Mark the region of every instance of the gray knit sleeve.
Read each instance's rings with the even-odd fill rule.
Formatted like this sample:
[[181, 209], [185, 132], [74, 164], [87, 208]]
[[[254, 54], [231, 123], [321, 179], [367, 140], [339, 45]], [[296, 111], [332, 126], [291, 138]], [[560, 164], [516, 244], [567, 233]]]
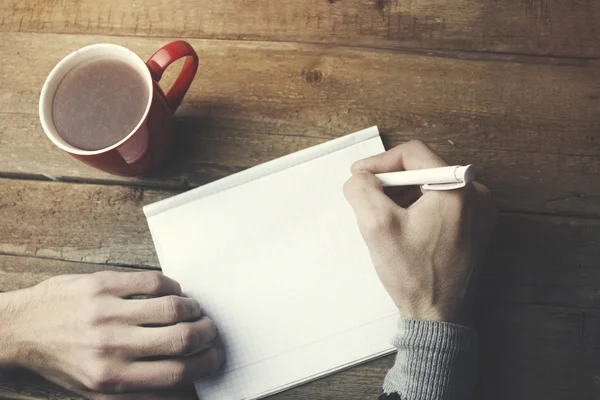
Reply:
[[394, 343], [398, 350], [395, 364], [386, 376], [383, 387], [384, 393], [380, 398], [385, 399], [420, 400], [467, 400], [472, 399], [476, 372], [477, 354], [477, 336], [474, 330], [464, 326], [443, 322], [419, 320], [400, 318], [398, 333]]

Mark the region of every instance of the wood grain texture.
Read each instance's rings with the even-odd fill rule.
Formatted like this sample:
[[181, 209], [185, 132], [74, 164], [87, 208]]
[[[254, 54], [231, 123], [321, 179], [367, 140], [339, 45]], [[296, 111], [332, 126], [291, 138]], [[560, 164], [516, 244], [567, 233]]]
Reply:
[[[600, 125], [600, 63], [595, 61], [544, 59], [523, 57], [479, 60], [432, 57], [381, 51], [279, 43], [249, 43], [194, 40], [192, 44], [201, 55], [200, 71], [177, 117], [176, 151], [169, 165], [155, 176], [134, 182], [146, 185], [196, 186], [257, 164], [375, 124], [379, 125], [388, 148], [411, 138], [423, 139], [451, 163], [474, 163], [480, 169], [480, 176], [495, 192], [503, 209], [568, 214], [600, 215], [600, 182], [597, 178], [600, 167], [600, 141], [596, 138]], [[167, 40], [149, 38], [19, 34], [0, 33], [0, 52], [8, 55], [0, 72], [0, 174], [13, 176], [44, 175], [66, 179], [125, 181], [93, 170], [61, 153], [44, 136], [37, 118], [38, 95], [45, 78], [55, 63], [72, 50], [91, 43], [108, 41], [126, 45], [145, 58]]]
[[101, 271], [108, 270], [124, 272], [137, 272], [142, 270], [137, 268], [119, 267], [78, 262], [28, 257], [24, 257], [5, 255], [0, 255], [0, 292], [7, 292], [22, 289], [33, 286], [53, 276], [71, 274], [88, 274]]
[[511, 1], [481, 0], [313, 0], [284, 2], [235, 0], [231, 1], [187, 0], [162, 1], [152, 0], [129, 2], [110, 0], [99, 2], [91, 0], [4, 0], [0, 5], [0, 31], [149, 36], [315, 42], [335, 44], [397, 48], [447, 49], [565, 55], [583, 57], [596, 57], [600, 55], [600, 32], [597, 28], [597, 22], [600, 18], [599, 2], [582, 0], [515, 0]]
[[521, 303], [568, 306], [586, 308], [600, 309], [600, 273], [597, 266], [600, 259], [600, 221], [594, 220], [504, 214], [499, 217], [487, 256], [482, 269], [480, 280], [481, 297], [502, 301]]
[[590, 400], [600, 398], [600, 362], [598, 356], [600, 348], [600, 316], [597, 311], [585, 311], [556, 307], [540, 307], [524, 305], [501, 305], [489, 303], [481, 306], [478, 313], [481, 348], [480, 353], [480, 378], [477, 398], [483, 400], [530, 399], [540, 399], [565, 400], [569, 399]]
[[[159, 267], [141, 207], [184, 190], [371, 125], [379, 125], [387, 148], [414, 137], [424, 140], [451, 163], [476, 163], [482, 180], [493, 189], [502, 209], [519, 212], [501, 214], [481, 278], [477, 310], [482, 346], [478, 400], [565, 399], [589, 400], [600, 398], [600, 272], [600, 220], [521, 214], [525, 212], [600, 217], [600, 59], [599, 2], [580, 0], [308, 0], [303, 2], [175, 0], [116, 1], [68, 0], [2, 0], [0, 8], [0, 176], [18, 179], [0, 179], [0, 292], [27, 287], [58, 274]], [[201, 57], [200, 72], [176, 119], [178, 133], [173, 157], [161, 172], [142, 179], [122, 179], [95, 171], [58, 152], [44, 136], [37, 118], [37, 101], [42, 82], [56, 62], [75, 49], [96, 42], [124, 44], [145, 58], [172, 38], [189, 38]], [[387, 357], [274, 396], [278, 400], [374, 399], [393, 358]], [[20, 370], [0, 373], [0, 399], [76, 399], [80, 398]], [[22, 180], [18, 178], [101, 183], [89, 184]], [[165, 76], [165, 87], [173, 80], [173, 68]]]
[[[85, 397], [68, 391], [59, 386], [49, 382], [37, 375], [28, 371], [22, 370], [0, 370], [0, 399], [19, 400], [35, 400], [39, 399], [66, 400], [78, 400], [85, 399]], [[151, 397], [136, 394], [129, 396], [127, 400], [197, 400], [197, 396], [192, 386], [179, 388], [153, 393]], [[123, 400], [123, 396], [118, 399]]]
[[2, 180], [0, 207], [0, 216], [2, 229], [0, 233], [0, 253], [44, 257], [60, 260], [79, 261], [103, 264], [132, 265], [148, 266], [158, 268], [158, 263], [148, 228], [141, 206], [168, 197], [169, 193], [112, 186], [53, 184], [32, 181]]
[[[0, 179], [0, 227], [0, 253], [102, 264], [140, 266], [157, 269], [159, 265], [141, 206], [169, 196], [172, 192], [137, 189], [127, 187], [28, 181]], [[496, 300], [535, 304], [547, 304], [600, 309], [600, 273], [596, 265], [600, 256], [600, 221], [596, 220], [505, 214], [500, 217], [496, 232], [482, 276], [482, 296]]]

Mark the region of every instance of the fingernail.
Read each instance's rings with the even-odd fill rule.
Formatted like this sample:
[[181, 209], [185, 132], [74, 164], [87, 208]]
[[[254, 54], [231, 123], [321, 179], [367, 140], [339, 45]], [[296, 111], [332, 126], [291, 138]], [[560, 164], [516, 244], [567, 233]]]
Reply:
[[218, 363], [216, 363], [212, 373], [211, 375], [217, 375], [223, 372], [225, 364], [225, 352], [223, 348], [221, 347], [214, 347], [217, 352], [217, 357]]
[[194, 332], [193, 342], [191, 346], [189, 351], [183, 354], [184, 358], [195, 354], [200, 351], [200, 336], [198, 332]]
[[195, 316], [196, 315], [200, 313], [201, 309], [200, 305], [197, 301], [193, 300], [195, 301], [191, 302], [189, 308], [190, 314]]

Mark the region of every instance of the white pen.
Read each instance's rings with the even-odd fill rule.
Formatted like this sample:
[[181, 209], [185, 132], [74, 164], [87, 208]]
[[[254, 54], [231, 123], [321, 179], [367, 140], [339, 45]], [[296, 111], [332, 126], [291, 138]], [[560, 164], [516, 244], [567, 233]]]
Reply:
[[415, 170], [386, 173], [376, 174], [376, 176], [381, 182], [383, 187], [399, 186], [422, 185], [425, 190], [449, 190], [462, 188], [474, 180], [475, 172], [471, 164], [466, 166], [452, 166], [436, 168]]

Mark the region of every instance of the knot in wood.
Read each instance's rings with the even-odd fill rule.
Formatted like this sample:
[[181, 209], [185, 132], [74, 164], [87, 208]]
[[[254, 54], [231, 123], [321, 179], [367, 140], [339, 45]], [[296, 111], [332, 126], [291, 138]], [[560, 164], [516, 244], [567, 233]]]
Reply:
[[389, 3], [389, 0], [376, 0], [376, 8], [381, 11], [383, 11], [388, 3]]
[[308, 71], [303, 71], [304, 78], [307, 83], [312, 84], [317, 84], [323, 81], [323, 74], [321, 71], [317, 70], [310, 70]]

